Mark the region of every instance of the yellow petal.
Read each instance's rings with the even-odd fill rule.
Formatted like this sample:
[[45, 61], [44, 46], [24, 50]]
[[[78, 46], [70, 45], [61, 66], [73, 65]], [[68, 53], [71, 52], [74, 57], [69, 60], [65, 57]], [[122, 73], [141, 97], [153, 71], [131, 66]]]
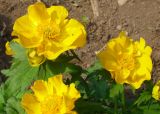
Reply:
[[157, 100], [159, 100], [159, 86], [154, 86], [152, 93], [152, 97]]
[[85, 45], [86, 43], [86, 32], [83, 25], [76, 20], [75, 19], [71, 19], [64, 27], [62, 30], [61, 39], [63, 39], [62, 44], [62, 45], [66, 46], [70, 46], [71, 45], [77, 47], [81, 47]]
[[29, 21], [28, 15], [25, 15], [21, 17], [16, 20], [13, 27], [14, 32], [11, 34], [16, 35], [18, 34], [19, 36], [19, 34], [26, 37], [33, 37], [33, 33], [36, 26], [34, 26], [30, 20]]
[[153, 49], [149, 46], [146, 46], [144, 51], [146, 55], [147, 54], [149, 56], [151, 56], [152, 50]]
[[[9, 43], [11, 42], [7, 41], [5, 45], [6, 51], [5, 50], [6, 55], [14, 55], [14, 53], [12, 49], [11, 48]], [[20, 40], [17, 38], [15, 39], [12, 40], [12, 41], [17, 43], [20, 44]]]
[[5, 45], [6, 51], [5, 50], [6, 55], [13, 55], [13, 52], [9, 44], [9, 41], [7, 41]]
[[[137, 59], [137, 63], [139, 65], [139, 67], [136, 67], [136, 72], [138, 75], [143, 75], [146, 74], [146, 71], [147, 73], [149, 72], [150, 73], [152, 69], [152, 61], [151, 58], [149, 56], [143, 55]], [[146, 61], [148, 61], [146, 62]], [[139, 63], [139, 64], [138, 63]]]
[[47, 82], [46, 82], [42, 80], [39, 80], [35, 81], [33, 86], [31, 88], [33, 91], [35, 95], [38, 99], [39, 101], [43, 101], [48, 94], [49, 92], [48, 91], [48, 87]]
[[73, 83], [71, 83], [68, 89], [68, 94], [67, 94], [70, 99], [77, 99], [81, 97], [79, 91], [75, 88], [75, 84]]
[[136, 89], [140, 88], [144, 80], [144, 79], [140, 80], [137, 80], [137, 82], [129, 82], [129, 85], [130, 83], [132, 87]]
[[34, 49], [28, 49], [28, 52], [27, 53], [29, 62], [31, 65], [32, 66], [38, 66], [43, 63], [45, 62], [46, 58], [42, 55], [38, 55], [36, 50]]
[[65, 92], [66, 94], [67, 88], [67, 87], [63, 82], [62, 75], [57, 75], [48, 79], [49, 87], [51, 87], [53, 87], [53, 89], [51, 90], [51, 88], [50, 88], [51, 92], [50, 90], [50, 93], [52, 93], [52, 91], [54, 92], [58, 93], [56, 94], [62, 96]]
[[100, 61], [104, 67], [105, 68], [109, 71], [116, 71], [114, 70], [118, 69], [118, 65], [116, 61], [116, 58], [114, 54], [112, 54], [112, 52], [106, 49], [104, 49], [104, 50], [98, 53], [97, 55]]
[[21, 103], [23, 107], [27, 113], [28, 114], [42, 114], [41, 111], [39, 102], [35, 99], [37, 98], [31, 94], [25, 94], [22, 98], [22, 99]]
[[160, 100], [160, 94], [159, 96], [160, 86], [159, 88], [160, 81], [158, 81], [153, 88], [152, 93], [152, 97], [157, 100]]
[[79, 114], [75, 111], [70, 111], [72, 112], [68, 112], [67, 114]]
[[121, 31], [118, 36], [118, 37], [122, 38], [126, 38], [127, 36], [125, 31]]
[[20, 42], [25, 48], [34, 48], [40, 45], [43, 39], [40, 37], [33, 36], [33, 37], [28, 38], [24, 36], [19, 36]]
[[145, 41], [144, 38], [141, 37], [140, 40], [139, 44], [140, 42], [140, 49], [144, 49], [145, 45]]
[[75, 47], [73, 46], [64, 47], [62, 44], [51, 43], [53, 44], [45, 47], [47, 49], [44, 51], [44, 55], [47, 59], [52, 60], [56, 59], [59, 55], [66, 51], [70, 49], [75, 49]]
[[18, 35], [19, 40], [20, 38], [20, 43], [26, 48], [32, 48], [37, 46], [40, 45], [41, 41], [42, 41], [42, 37], [40, 36], [38, 37], [35, 35], [36, 31], [35, 32], [36, 28], [30, 20], [29, 21], [28, 15], [25, 15], [21, 17], [16, 20], [13, 28], [15, 34]]
[[48, 14], [47, 9], [43, 3], [42, 2], [38, 2], [34, 4], [29, 6], [28, 9], [28, 14], [29, 18], [32, 22], [33, 24], [37, 26], [39, 24], [44, 22], [42, 21], [47, 21], [45, 20], [49, 19], [49, 15]]
[[130, 71], [127, 69], [124, 69], [120, 70], [120, 71], [115, 77], [116, 82], [121, 83], [125, 83], [130, 74]]
[[47, 11], [49, 15], [50, 15], [52, 20], [50, 20], [56, 22], [56, 24], [59, 24], [65, 20], [65, 18], [69, 17], [68, 16], [68, 12], [65, 7], [61, 6], [52, 6], [49, 8], [47, 8]]
[[79, 92], [75, 87], [75, 84], [73, 83], [72, 82], [68, 88], [68, 90], [66, 94], [65, 99], [66, 107], [68, 107], [68, 111], [73, 110], [75, 106], [74, 103], [75, 101], [81, 97], [80, 93]]

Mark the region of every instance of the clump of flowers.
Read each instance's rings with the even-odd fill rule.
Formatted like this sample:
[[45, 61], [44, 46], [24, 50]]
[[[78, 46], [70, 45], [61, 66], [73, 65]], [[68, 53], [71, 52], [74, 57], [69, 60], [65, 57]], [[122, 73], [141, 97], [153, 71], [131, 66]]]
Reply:
[[41, 2], [38, 2], [34, 4], [29, 6], [27, 14], [21, 17], [16, 20], [13, 29], [13, 34], [18, 37], [22, 46], [28, 49], [28, 58], [31, 65], [36, 66], [43, 63], [46, 59], [53, 60], [55, 59], [61, 54], [67, 50], [74, 49], [84, 46], [86, 42], [86, 32], [83, 25], [81, 23], [74, 19], [67, 19], [68, 15], [68, 11], [62, 6], [52, 6], [48, 8]]
[[73, 108], [75, 107], [74, 104], [77, 99], [80, 98], [80, 94], [76, 88], [74, 83], [71, 83], [69, 86], [64, 84], [62, 80], [62, 75], [56, 75], [56, 76], [49, 78], [48, 81], [39, 80], [35, 81], [33, 86], [30, 88], [32, 89], [34, 93], [26, 93], [23, 97], [21, 102], [23, 106], [27, 113], [28, 114], [76, 114], [76, 112], [71, 110], [75, 109]]
[[115, 79], [116, 82], [121, 84], [126, 83], [130, 84], [131, 85], [135, 88], [137, 89], [140, 87], [144, 80], [150, 80], [151, 78], [152, 65], [151, 54], [152, 50], [150, 46], [146, 46], [145, 41], [143, 38], [140, 38], [140, 41], [134, 41], [125, 34], [125, 32], [121, 32], [117, 38], [114, 38], [109, 41], [106, 45], [105, 49], [101, 51], [98, 53], [98, 57], [106, 70], [110, 71], [112, 78]]
[[158, 81], [154, 86], [152, 92], [152, 97], [157, 100], [160, 100], [160, 81]]
[[[152, 64], [151, 55], [152, 51], [151, 47], [146, 45], [145, 40], [141, 37], [139, 41], [133, 41], [133, 39], [128, 37], [125, 32], [121, 32], [118, 37], [111, 39], [102, 50], [97, 53], [97, 55], [100, 61], [97, 61], [92, 65], [87, 68], [84, 68], [77, 64], [69, 61], [76, 59], [80, 60], [73, 50], [69, 50], [84, 46], [86, 42], [86, 32], [82, 24], [74, 19], [68, 19], [68, 11], [62, 6], [52, 6], [48, 8], [41, 2], [38, 2], [29, 6], [27, 14], [17, 19], [14, 25], [12, 35], [15, 38], [10, 42], [6, 43], [6, 55], [12, 55], [11, 68], [0, 71], [6, 77], [6, 81], [0, 85], [0, 114], [107, 114], [158, 114], [160, 111], [160, 103], [158, 102], [160, 98], [160, 80], [153, 86], [151, 78]], [[136, 93], [136, 89], [140, 88], [144, 81], [144, 87], [142, 91], [137, 93], [136, 96], [131, 99], [128, 98], [125, 91], [125, 83], [133, 86], [132, 91]], [[58, 74], [64, 74], [65, 84], [64, 84], [62, 75], [56, 75]], [[65, 54], [61, 54], [66, 51], [68, 51]]]

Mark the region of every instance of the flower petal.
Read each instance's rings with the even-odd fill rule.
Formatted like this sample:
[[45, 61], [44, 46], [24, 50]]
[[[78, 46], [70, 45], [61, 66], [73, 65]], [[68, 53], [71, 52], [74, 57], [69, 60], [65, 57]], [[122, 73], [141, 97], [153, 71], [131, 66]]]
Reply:
[[62, 45], [66, 46], [70, 46], [71, 45], [77, 47], [81, 47], [85, 45], [86, 43], [86, 32], [83, 25], [76, 20], [75, 19], [71, 19], [64, 27], [62, 30], [61, 37], [62, 40], [63, 38], [62, 43]]
[[68, 92], [67, 90], [65, 98], [66, 107], [68, 107], [68, 111], [69, 111], [73, 110], [75, 106], [74, 103], [75, 101], [81, 97], [80, 93], [79, 92], [75, 87], [75, 84], [73, 83], [72, 82], [68, 88]]
[[70, 49], [75, 49], [75, 47], [73, 46], [64, 47], [62, 44], [59, 44], [52, 42], [52, 45], [47, 45], [49, 46], [46, 45], [44, 53], [44, 55], [47, 59], [54, 60], [61, 54], [66, 51]]
[[116, 74], [115, 78], [116, 82], [121, 83], [121, 84], [125, 83], [130, 74], [130, 71], [127, 69], [123, 69], [121, 70]]
[[50, 6], [52, 7], [48, 8], [47, 9], [48, 14], [51, 16], [51, 21], [55, 21], [58, 25], [65, 20], [65, 18], [69, 17], [68, 16], [68, 12], [66, 8], [62, 6]]
[[[65, 92], [66, 94], [67, 88], [67, 87], [63, 82], [62, 75], [56, 75], [56, 76], [49, 78], [48, 81], [49, 87], [52, 87], [49, 89], [51, 90], [50, 93], [52, 93], [52, 90], [53, 90], [53, 93], [57, 93], [57, 95], [62, 96]], [[50, 89], [52, 88], [54, 89]]]
[[42, 2], [38, 2], [34, 4], [29, 6], [28, 9], [28, 14], [29, 18], [32, 22], [35, 26], [36, 24], [36, 26], [44, 21], [47, 21], [45, 20], [49, 19], [49, 15], [48, 14], [47, 9], [43, 3]]
[[118, 69], [118, 65], [116, 61], [116, 58], [113, 53], [112, 55], [112, 52], [109, 52], [111, 51], [104, 49], [106, 50], [104, 50], [97, 54], [98, 57], [100, 61], [104, 67], [105, 68], [109, 71], [116, 71], [114, 70]]
[[36, 26], [32, 24], [33, 23], [29, 20], [28, 15], [25, 15], [21, 17], [16, 20], [13, 28], [14, 32], [14, 34], [15, 32], [17, 36], [18, 35], [19, 40], [20, 38], [20, 42], [24, 47], [29, 48], [35, 47], [39, 45], [41, 43], [42, 39], [39, 35], [39, 37], [35, 36], [36, 31], [34, 30], [36, 30]]
[[48, 91], [48, 87], [47, 82], [46, 82], [42, 80], [39, 80], [35, 81], [33, 86], [31, 88], [33, 91], [35, 95], [38, 99], [39, 101], [43, 101], [48, 94], [49, 92]]
[[28, 49], [28, 53], [27, 51], [29, 63], [33, 66], [38, 66], [44, 62], [45, 62], [46, 58], [42, 55], [38, 55], [35, 49]]
[[144, 51], [146, 55], [147, 54], [149, 56], [151, 56], [152, 50], [153, 49], [149, 46], [146, 46]]
[[75, 99], [75, 100], [81, 97], [80, 93], [79, 92], [75, 87], [75, 84], [73, 83], [71, 83], [68, 89], [68, 93], [67, 96], [71, 99]]
[[159, 94], [160, 88], [160, 81], [158, 81], [154, 86], [152, 92], [152, 97], [157, 100], [160, 100]]
[[129, 82], [129, 85], [130, 83], [132, 87], [136, 89], [140, 88], [144, 80], [145, 79], [140, 79], [142, 80], [137, 80], [137, 82]]
[[6, 55], [13, 55], [13, 52], [11, 48], [9, 43], [11, 42], [7, 41], [5, 45], [6, 51], [5, 50]]
[[40, 105], [38, 101], [37, 102], [36, 97], [31, 94], [25, 94], [22, 98], [22, 99], [21, 103], [25, 110], [26, 110], [27, 114], [42, 114], [40, 109]]
[[157, 100], [159, 100], [159, 86], [154, 86], [152, 93], [152, 97]]
[[32, 37], [33, 36], [32, 32], [33, 33], [36, 26], [34, 25], [33, 24], [30, 20], [29, 21], [28, 15], [25, 15], [21, 17], [16, 20], [14, 24], [13, 29], [15, 32], [13, 33], [17, 33], [15, 35], [19, 34], [23, 35], [27, 37]]

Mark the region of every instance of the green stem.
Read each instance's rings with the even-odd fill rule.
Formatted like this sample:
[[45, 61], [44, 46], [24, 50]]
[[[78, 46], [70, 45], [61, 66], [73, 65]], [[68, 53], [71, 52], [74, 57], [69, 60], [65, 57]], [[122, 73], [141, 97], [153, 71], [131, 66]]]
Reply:
[[70, 51], [76, 59], [80, 61], [81, 62], [83, 61], [78, 57], [74, 51], [75, 50], [70, 50]]
[[123, 90], [121, 98], [122, 102], [122, 114], [125, 114], [126, 108], [126, 107], [125, 104], [126, 106], [125, 101], [126, 103], [125, 98], [125, 93], [124, 84], [123, 86]]
[[115, 100], [114, 104], [115, 102], [114, 107], [114, 114], [118, 114], [118, 107], [117, 98], [115, 98]]

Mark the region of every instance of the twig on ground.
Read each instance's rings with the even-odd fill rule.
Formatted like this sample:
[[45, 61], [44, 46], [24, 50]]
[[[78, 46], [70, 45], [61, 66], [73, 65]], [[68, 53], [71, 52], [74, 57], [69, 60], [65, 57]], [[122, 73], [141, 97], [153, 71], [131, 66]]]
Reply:
[[94, 19], [98, 19], [96, 18], [99, 17], [99, 13], [98, 2], [97, 0], [90, 0], [93, 12], [94, 16]]

